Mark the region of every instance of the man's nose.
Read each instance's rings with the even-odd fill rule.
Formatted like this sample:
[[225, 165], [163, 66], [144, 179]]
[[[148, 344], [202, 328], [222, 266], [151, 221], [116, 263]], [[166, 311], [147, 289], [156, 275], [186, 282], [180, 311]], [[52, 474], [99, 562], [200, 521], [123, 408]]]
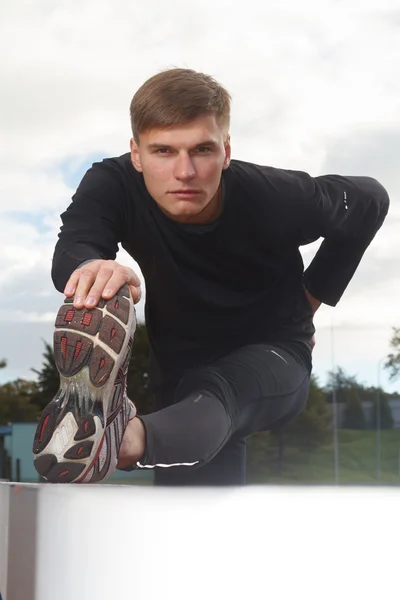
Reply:
[[195, 177], [196, 173], [193, 162], [191, 158], [188, 154], [183, 154], [178, 156], [177, 161], [175, 167], [175, 175], [176, 179], [181, 180], [189, 180]]

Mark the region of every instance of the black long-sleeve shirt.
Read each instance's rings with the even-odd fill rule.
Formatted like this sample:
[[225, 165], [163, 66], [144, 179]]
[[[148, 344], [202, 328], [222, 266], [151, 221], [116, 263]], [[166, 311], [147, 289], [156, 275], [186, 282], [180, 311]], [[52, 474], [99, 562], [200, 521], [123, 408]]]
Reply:
[[[162, 212], [145, 187], [143, 176], [132, 165], [129, 154], [95, 163], [85, 174], [68, 208], [61, 216], [63, 222], [53, 258], [52, 277], [56, 288], [62, 292], [73, 270], [87, 259], [116, 259], [119, 243], [140, 265], [146, 284], [146, 322], [154, 360], [163, 376], [182, 373], [184, 369], [209, 361], [219, 354], [246, 343], [290, 341], [309, 344], [314, 331], [312, 311], [303, 287], [321, 302], [335, 307], [348, 285], [364, 253], [385, 219], [389, 206], [388, 194], [376, 180], [368, 177], [348, 177], [330, 175], [313, 178], [305, 172], [278, 169], [235, 160], [222, 175], [223, 207], [220, 217], [211, 225], [188, 225], [173, 221]], [[305, 273], [299, 247], [321, 238], [325, 238]]]

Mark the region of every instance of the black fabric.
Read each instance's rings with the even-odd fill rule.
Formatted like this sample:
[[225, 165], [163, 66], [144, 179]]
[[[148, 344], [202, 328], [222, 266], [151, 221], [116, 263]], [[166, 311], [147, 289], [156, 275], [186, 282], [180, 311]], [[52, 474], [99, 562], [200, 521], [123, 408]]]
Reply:
[[[252, 433], [280, 427], [298, 415], [305, 405], [309, 389], [310, 372], [307, 363], [290, 347], [260, 344], [242, 347], [207, 366], [186, 373], [175, 390], [174, 404], [149, 415], [140, 417], [146, 430], [146, 450], [139, 462], [140, 468], [157, 468], [156, 483], [167, 484], [234, 483], [243, 482], [243, 453], [237, 453], [238, 444], [243, 447], [243, 439]], [[220, 456], [221, 451], [230, 441], [234, 442], [226, 455]], [[233, 449], [235, 447], [237, 464], [230, 464], [229, 460], [235, 456]], [[227, 469], [229, 473], [226, 480], [223, 473]]]
[[[156, 485], [238, 485], [246, 484], [246, 439], [233, 435], [216, 456], [200, 468], [189, 469], [181, 468], [174, 469], [158, 468], [154, 469], [155, 481]], [[154, 398], [154, 410], [158, 411], [170, 406], [176, 402], [175, 396], [179, 381], [172, 381], [168, 379], [155, 389]], [[126, 470], [133, 470], [136, 466]]]
[[[304, 172], [284, 170], [234, 160], [222, 175], [223, 193], [223, 211], [216, 222], [207, 226], [178, 224], [166, 216], [146, 190], [142, 174], [136, 172], [127, 154], [94, 164], [83, 178], [70, 206], [62, 215], [63, 223], [53, 258], [52, 276], [56, 288], [62, 291], [71, 273], [83, 261], [94, 258], [115, 259], [119, 243], [140, 265], [146, 284], [146, 320], [151, 346], [151, 379], [156, 385], [170, 377], [179, 377], [189, 368], [207, 364], [242, 345], [258, 343], [297, 342], [305, 355], [314, 331], [312, 311], [303, 289], [304, 283], [312, 295], [326, 304], [336, 305], [351, 279], [363, 254], [384, 220], [389, 204], [388, 194], [375, 179], [332, 175], [313, 178]], [[305, 274], [299, 247], [320, 238], [325, 238]]]
[[246, 484], [246, 439], [233, 437], [228, 441], [214, 458], [200, 468], [176, 468], [172, 469], [160, 468], [156, 468], [154, 481], [155, 485], [160, 486], [241, 486]]

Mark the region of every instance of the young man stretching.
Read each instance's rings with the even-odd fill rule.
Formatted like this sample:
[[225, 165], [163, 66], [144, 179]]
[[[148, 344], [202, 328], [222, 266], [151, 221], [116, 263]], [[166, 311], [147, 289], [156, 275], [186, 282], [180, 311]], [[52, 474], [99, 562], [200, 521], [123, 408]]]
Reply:
[[[53, 348], [61, 378], [60, 390], [43, 414], [34, 439], [35, 466], [40, 474], [50, 482], [94, 482], [107, 478], [118, 468], [154, 468], [157, 484], [241, 484], [245, 482], [245, 438], [250, 434], [284, 425], [300, 413], [306, 403], [312, 366], [313, 315], [322, 302], [335, 307], [389, 210], [389, 198], [384, 188], [373, 178], [331, 175], [314, 178], [303, 172], [284, 170], [232, 159], [229, 134], [230, 96], [226, 90], [208, 75], [184, 69], [172, 69], [153, 76], [136, 93], [131, 104], [132, 136], [129, 153], [94, 164], [85, 174], [68, 209], [62, 214], [62, 225], [54, 255], [52, 271], [53, 283], [67, 297], [57, 316]], [[151, 347], [150, 378], [155, 396], [156, 413], [140, 417], [126, 394], [125, 381], [135, 328], [134, 303], [140, 299], [140, 280], [132, 270], [115, 261], [119, 243], [139, 264], [146, 283], [146, 322]], [[325, 238], [305, 273], [299, 246]]]

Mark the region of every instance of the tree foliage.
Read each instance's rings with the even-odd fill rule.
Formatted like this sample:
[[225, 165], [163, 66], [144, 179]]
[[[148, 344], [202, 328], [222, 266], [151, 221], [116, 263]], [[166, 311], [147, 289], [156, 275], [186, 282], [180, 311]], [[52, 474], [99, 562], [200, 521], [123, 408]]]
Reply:
[[18, 379], [12, 382], [9, 382], [0, 386], [0, 425], [6, 425], [14, 422], [35, 422], [38, 417], [38, 408], [31, 402], [32, 398], [37, 392], [37, 384], [33, 381], [27, 381], [22, 379]]
[[391, 408], [390, 407], [387, 395], [383, 394], [381, 390], [377, 390], [375, 394], [374, 398], [372, 398], [372, 420], [370, 424], [372, 428], [376, 429], [378, 425], [378, 398], [379, 400], [379, 424], [380, 428], [385, 430], [389, 429], [393, 429], [394, 425], [394, 421]]
[[336, 396], [336, 402], [346, 402], [346, 395], [349, 390], [358, 390], [363, 389], [363, 386], [357, 381], [356, 376], [351, 376], [345, 373], [344, 368], [339, 367], [334, 371], [329, 371], [325, 388], [325, 390], [331, 399], [335, 390]]
[[388, 356], [385, 365], [389, 372], [389, 376], [391, 380], [395, 379], [399, 376], [400, 372], [400, 328], [393, 328], [393, 333], [390, 342], [390, 347], [392, 351]]
[[44, 341], [45, 348], [43, 354], [43, 361], [41, 369], [32, 369], [32, 371], [38, 375], [38, 387], [36, 395], [32, 398], [32, 402], [36, 404], [42, 411], [48, 403], [52, 400], [59, 388], [60, 379], [58, 370], [56, 365], [53, 348], [50, 344]]
[[289, 423], [271, 432], [270, 441], [270, 446], [275, 449], [275, 469], [276, 473], [281, 474], [283, 470], [285, 451], [287, 447], [295, 448], [311, 452], [320, 446], [329, 442], [332, 436], [332, 432], [331, 427], [332, 417], [324, 390], [319, 386], [317, 377], [312, 374], [310, 382], [310, 388], [306, 404], [302, 412], [293, 420]]
[[[377, 399], [379, 396], [380, 410], [380, 425], [382, 429], [389, 429], [393, 428], [394, 422], [389, 402], [390, 397], [397, 397], [397, 394], [387, 394], [383, 389], [379, 389], [375, 387], [368, 387], [357, 381], [356, 377], [347, 375], [342, 368], [338, 368], [336, 372], [329, 372], [328, 377], [328, 381], [325, 389], [332, 401], [334, 390], [336, 394], [336, 402], [344, 404], [344, 417], [343, 428], [350, 429], [358, 429], [375, 428], [377, 424]], [[363, 407], [363, 403], [372, 403], [372, 418], [367, 421]]]
[[348, 429], [359, 430], [366, 429], [367, 424], [359, 392], [354, 386], [343, 391], [345, 407], [344, 411], [343, 428]]
[[313, 374], [311, 377], [308, 399], [303, 411], [290, 423], [283, 427], [281, 431], [285, 437], [286, 442], [293, 446], [308, 450], [312, 449], [328, 442], [331, 438], [331, 427], [332, 417], [327, 400], [326, 396], [323, 390], [318, 384], [318, 379]]

